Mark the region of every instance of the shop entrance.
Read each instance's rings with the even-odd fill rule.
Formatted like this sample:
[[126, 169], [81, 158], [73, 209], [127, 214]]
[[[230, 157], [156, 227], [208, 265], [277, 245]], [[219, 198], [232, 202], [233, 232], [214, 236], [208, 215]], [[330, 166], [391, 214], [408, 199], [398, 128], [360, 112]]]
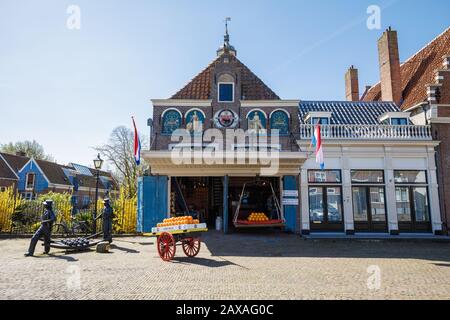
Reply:
[[[170, 215], [175, 216], [190, 215], [202, 222], [206, 222], [210, 228], [215, 228], [216, 220], [220, 216], [224, 224], [224, 205], [223, 196], [224, 192], [223, 181], [223, 177], [171, 177], [170, 182]], [[235, 225], [233, 222], [236, 211], [240, 202], [239, 215], [240, 220], [252, 222], [251, 215], [258, 221], [264, 216], [270, 221], [279, 220], [280, 208], [280, 177], [259, 178], [261, 177], [229, 177], [228, 182], [228, 201], [226, 202], [228, 206], [228, 228], [234, 231]], [[283, 221], [279, 221], [279, 226]]]
[[190, 215], [199, 220], [206, 223], [211, 227], [215, 227], [215, 220], [217, 216], [222, 216], [223, 212], [223, 183], [221, 177], [171, 177], [170, 208], [170, 215], [175, 216]]

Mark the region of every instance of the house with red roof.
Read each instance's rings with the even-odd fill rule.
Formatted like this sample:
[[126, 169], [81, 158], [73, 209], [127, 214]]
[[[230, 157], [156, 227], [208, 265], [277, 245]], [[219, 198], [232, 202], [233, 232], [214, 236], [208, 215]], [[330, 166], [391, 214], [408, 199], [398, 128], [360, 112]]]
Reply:
[[437, 181], [430, 182], [439, 185], [439, 195], [442, 211], [442, 219], [446, 230], [450, 230], [450, 27], [427, 44], [419, 51], [405, 61], [401, 63], [399, 56], [399, 44], [397, 31], [388, 28], [383, 34], [378, 42], [380, 78], [380, 82], [372, 86], [367, 86], [363, 94], [359, 97], [358, 70], [353, 67], [349, 69], [345, 77], [347, 100], [368, 102], [377, 101], [393, 101], [400, 107], [403, 112], [407, 113], [414, 124], [421, 125], [430, 125], [433, 139], [440, 142], [436, 149], [436, 161]]
[[[330, 101], [286, 100], [279, 96], [238, 58], [226, 28], [223, 45], [216, 51], [216, 58], [181, 89], [167, 99], [153, 99], [153, 125], [149, 150], [143, 151], [142, 155], [150, 166], [151, 176], [140, 177], [138, 187], [138, 231], [148, 232], [165, 218], [180, 215], [194, 215], [212, 226], [221, 225], [224, 233], [248, 228], [257, 229], [279, 228], [308, 237], [327, 234], [340, 234], [351, 237], [355, 235], [378, 234], [388, 236], [424, 234], [431, 237], [442, 235], [442, 224], [435, 157], [439, 141], [434, 141], [430, 125], [414, 123], [409, 113], [402, 112], [398, 90], [392, 87], [400, 78], [394, 66], [382, 70], [391, 75], [391, 86], [386, 87], [391, 96], [380, 101], [361, 101], [357, 84], [357, 72], [354, 67], [346, 76], [349, 85], [347, 92], [348, 101]], [[313, 141], [320, 128], [325, 167], [317, 163]], [[383, 49], [388, 61], [395, 60], [395, 53]], [[381, 45], [385, 46], [395, 41], [387, 36]], [[255, 216], [263, 219], [253, 221]]]

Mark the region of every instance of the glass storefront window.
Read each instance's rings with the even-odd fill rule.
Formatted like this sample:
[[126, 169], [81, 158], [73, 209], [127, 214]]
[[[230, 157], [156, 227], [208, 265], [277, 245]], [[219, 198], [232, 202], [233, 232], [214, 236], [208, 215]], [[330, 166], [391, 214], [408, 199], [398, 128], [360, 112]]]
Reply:
[[341, 188], [339, 187], [330, 187], [328, 188], [327, 189], [327, 205], [328, 221], [331, 222], [341, 222], [342, 220], [342, 214], [341, 193]]
[[429, 208], [428, 201], [427, 188], [421, 187], [423, 188], [413, 188], [413, 196], [415, 212], [415, 218], [416, 222], [428, 222], [430, 221], [429, 214]]
[[368, 221], [368, 212], [367, 203], [366, 188], [364, 187], [354, 187], [353, 189], [352, 187], [353, 199], [353, 204], [354, 220], [357, 221]]
[[351, 174], [352, 183], [384, 183], [384, 172], [381, 170], [353, 170], [352, 169]]
[[407, 171], [396, 170], [395, 172], [394, 170], [394, 177], [395, 183], [404, 184], [410, 184], [427, 183], [426, 175], [426, 171], [413, 170]]
[[322, 187], [316, 187], [318, 188], [311, 187], [313, 188], [309, 188], [309, 200], [310, 218], [311, 222], [315, 223], [324, 221], [324, 217], [323, 196], [323, 191]]
[[397, 187], [395, 193], [396, 191], [396, 207], [398, 219], [399, 222], [411, 222], [411, 204], [409, 192], [409, 188], [407, 187]]
[[386, 221], [385, 198], [384, 192], [384, 188], [380, 187], [371, 187], [369, 191], [370, 193], [370, 201], [371, 213], [372, 221], [380, 222], [384, 222]]
[[341, 183], [341, 171], [339, 170], [309, 170], [308, 173], [308, 179], [309, 183]]

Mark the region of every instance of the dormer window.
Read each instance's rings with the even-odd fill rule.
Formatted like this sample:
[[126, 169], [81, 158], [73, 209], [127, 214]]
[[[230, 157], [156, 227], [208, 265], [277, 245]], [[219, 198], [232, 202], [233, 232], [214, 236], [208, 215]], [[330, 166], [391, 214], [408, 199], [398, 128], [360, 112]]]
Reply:
[[221, 102], [233, 102], [234, 100], [234, 83], [227, 82], [223, 82], [218, 84], [218, 101]]
[[26, 176], [26, 190], [32, 190], [34, 189], [35, 181], [35, 174], [33, 173], [28, 173]]
[[327, 125], [331, 124], [331, 112], [309, 112], [305, 118], [305, 123], [314, 125], [319, 124], [323, 125]]
[[234, 98], [235, 80], [233, 76], [231, 74], [227, 73], [222, 73], [218, 78], [218, 102], [221, 102], [226, 103], [226, 102], [230, 103], [234, 102]]
[[411, 122], [409, 122], [410, 113], [408, 112], [388, 112], [379, 117], [379, 120], [381, 124], [386, 125], [407, 125]]

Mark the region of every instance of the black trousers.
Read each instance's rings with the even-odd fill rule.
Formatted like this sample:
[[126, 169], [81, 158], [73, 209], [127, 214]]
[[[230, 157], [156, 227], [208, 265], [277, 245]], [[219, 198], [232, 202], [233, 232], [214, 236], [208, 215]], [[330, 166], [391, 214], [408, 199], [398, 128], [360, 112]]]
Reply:
[[44, 237], [44, 241], [45, 253], [49, 253], [50, 251], [51, 231], [50, 227], [48, 226], [41, 225], [37, 231], [36, 231], [31, 240], [28, 252], [31, 255], [33, 255], [35, 250], [36, 245], [40, 238]]
[[102, 226], [103, 232], [103, 239], [106, 241], [112, 242], [112, 220], [108, 219], [107, 220], [103, 220]]

